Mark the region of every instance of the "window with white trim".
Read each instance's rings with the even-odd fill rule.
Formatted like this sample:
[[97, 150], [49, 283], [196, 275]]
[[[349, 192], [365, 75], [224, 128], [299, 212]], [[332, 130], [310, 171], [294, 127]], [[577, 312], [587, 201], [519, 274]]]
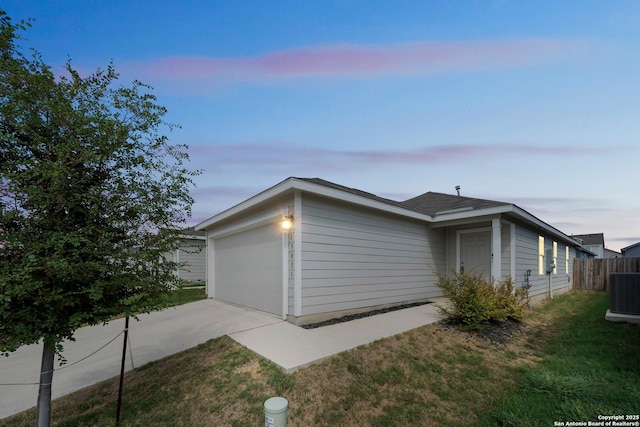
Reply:
[[545, 273], [545, 261], [544, 257], [545, 253], [544, 248], [544, 238], [543, 236], [539, 236], [539, 244], [538, 242], [539, 250], [539, 275], [544, 275]]
[[553, 266], [554, 264], [553, 270], [553, 274], [557, 274], [557, 265], [558, 251], [558, 247], [557, 242], [554, 241], [553, 244]]
[[568, 274], [569, 274], [569, 249], [568, 245], [566, 246], [565, 247], [565, 273]]

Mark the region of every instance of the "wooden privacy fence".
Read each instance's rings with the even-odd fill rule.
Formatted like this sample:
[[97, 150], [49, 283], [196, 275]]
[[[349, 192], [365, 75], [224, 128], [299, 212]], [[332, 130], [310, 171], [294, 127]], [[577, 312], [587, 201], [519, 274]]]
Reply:
[[579, 259], [575, 258], [573, 268], [573, 288], [577, 289], [609, 291], [609, 275], [612, 273], [640, 273], [640, 258], [612, 258], [608, 259], [582, 258]]

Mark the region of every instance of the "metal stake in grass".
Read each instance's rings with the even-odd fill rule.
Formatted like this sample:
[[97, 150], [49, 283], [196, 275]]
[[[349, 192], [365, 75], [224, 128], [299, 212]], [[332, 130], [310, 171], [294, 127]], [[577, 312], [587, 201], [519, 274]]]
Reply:
[[129, 315], [127, 314], [125, 318], [125, 322], [124, 337], [121, 367], [117, 405], [116, 426], [120, 425], [119, 424], [121, 412], [121, 404], [122, 398], [123, 384], [125, 365], [127, 345], [128, 336], [129, 320]]

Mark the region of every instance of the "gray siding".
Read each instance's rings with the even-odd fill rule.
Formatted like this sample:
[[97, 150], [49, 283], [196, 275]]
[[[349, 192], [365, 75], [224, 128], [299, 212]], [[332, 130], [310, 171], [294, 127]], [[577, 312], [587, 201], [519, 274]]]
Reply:
[[624, 252], [623, 256], [629, 258], [640, 257], [640, 245], [636, 246], [631, 247]]
[[304, 195], [302, 201], [302, 315], [361, 308], [427, 299], [442, 294], [436, 285], [435, 271], [444, 273], [444, 230], [431, 230], [424, 224], [364, 210], [310, 196]]
[[500, 273], [503, 280], [505, 280], [511, 276], [511, 263], [510, 259], [511, 255], [510, 232], [510, 224], [502, 221], [501, 226], [501, 271]]
[[516, 275], [515, 282], [518, 287], [525, 285], [525, 271], [530, 270], [531, 274], [529, 277], [529, 296], [533, 296], [545, 292], [546, 276], [538, 274], [538, 234], [520, 225], [516, 225]]
[[[549, 284], [549, 276], [545, 274], [538, 274], [538, 233], [523, 226], [518, 224], [516, 228], [516, 286], [523, 286], [525, 283], [525, 270], [531, 270], [529, 296], [534, 297], [548, 294]], [[572, 286], [573, 260], [575, 257], [575, 249], [570, 247], [569, 258], [568, 273], [565, 273], [565, 244], [558, 241], [558, 256], [556, 273], [551, 275], [551, 285], [554, 292], [564, 291]], [[554, 240], [548, 236], [543, 236], [545, 239], [545, 249], [552, 249]]]

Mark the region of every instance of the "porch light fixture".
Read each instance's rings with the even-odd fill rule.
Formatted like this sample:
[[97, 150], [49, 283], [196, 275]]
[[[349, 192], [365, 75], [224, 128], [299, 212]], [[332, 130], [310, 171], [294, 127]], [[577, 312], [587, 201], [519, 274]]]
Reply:
[[289, 230], [291, 229], [293, 225], [294, 219], [293, 215], [289, 215], [291, 216], [284, 216], [281, 222], [281, 226], [282, 230]]

